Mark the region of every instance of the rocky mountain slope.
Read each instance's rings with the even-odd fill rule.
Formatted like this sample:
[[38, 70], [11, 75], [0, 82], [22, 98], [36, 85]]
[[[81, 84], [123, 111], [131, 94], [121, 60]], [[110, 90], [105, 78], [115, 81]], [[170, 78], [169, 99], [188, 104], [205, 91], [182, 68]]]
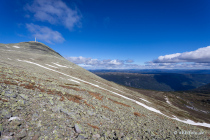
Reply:
[[138, 92], [108, 81], [103, 79], [88, 71], [70, 62], [42, 43], [34, 42], [24, 42], [15, 44], [0, 44], [0, 123], [0, 139], [21, 139], [26, 140], [30, 139], [34, 140], [41, 139], [58, 139], [62, 140], [67, 139], [142, 139], [206, 139], [210, 138], [210, 124], [208, 119], [205, 120], [192, 115], [188, 112], [178, 107], [171, 102], [174, 98], [179, 101], [178, 97], [174, 96], [170, 98], [165, 95], [168, 100], [158, 100], [145, 95]]

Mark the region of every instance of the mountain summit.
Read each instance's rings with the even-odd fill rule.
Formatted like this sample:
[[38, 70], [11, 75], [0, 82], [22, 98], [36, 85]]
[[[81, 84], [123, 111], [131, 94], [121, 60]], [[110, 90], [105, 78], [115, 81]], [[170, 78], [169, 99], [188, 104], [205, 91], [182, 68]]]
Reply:
[[177, 97], [165, 95], [166, 100], [157, 100], [144, 95], [140, 93], [101, 78], [90, 72], [67, 60], [58, 53], [49, 47], [41, 43], [35, 42], [23, 42], [14, 44], [0, 44], [0, 108], [0, 137], [3, 139], [31, 139], [35, 140], [40, 139], [114, 139], [202, 139], [208, 139], [210, 135], [210, 125], [207, 118], [205, 121], [192, 115], [174, 105], [171, 99], [182, 100]]

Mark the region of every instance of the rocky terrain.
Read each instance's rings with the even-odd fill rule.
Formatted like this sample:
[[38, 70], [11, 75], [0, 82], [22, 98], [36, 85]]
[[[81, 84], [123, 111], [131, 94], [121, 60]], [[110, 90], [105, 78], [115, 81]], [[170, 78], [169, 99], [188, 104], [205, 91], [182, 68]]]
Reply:
[[139, 140], [154, 139], [190, 139], [207, 140], [210, 136], [210, 126], [208, 118], [206, 119], [199, 118], [173, 104], [173, 98], [179, 99], [175, 96], [172, 98], [166, 96], [166, 100], [152, 98], [136, 91], [105, 80], [86, 70], [70, 62], [44, 44], [36, 42], [23, 42], [15, 44], [0, 44], [0, 123], [0, 138], [3, 140], [14, 140], [18, 139], [27, 140], [58, 139], [62, 140], [79, 139], [98, 139], [102, 140], [109, 139], [121, 140], [119, 139], [128, 140], [135, 139]]

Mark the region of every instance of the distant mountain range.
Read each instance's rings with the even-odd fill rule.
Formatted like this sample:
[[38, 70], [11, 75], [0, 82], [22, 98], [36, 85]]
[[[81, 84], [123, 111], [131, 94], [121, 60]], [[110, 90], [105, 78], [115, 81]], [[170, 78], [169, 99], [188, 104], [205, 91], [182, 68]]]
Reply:
[[95, 73], [96, 72], [105, 73], [112, 72], [127, 73], [131, 73], [148, 74], [161, 74], [166, 73], [183, 74], [210, 74], [210, 70], [206, 69], [98, 69], [94, 70], [88, 70], [90, 71]]
[[[164, 91], [178, 91], [195, 89], [201, 86], [203, 86], [209, 83], [210, 83], [210, 74], [202, 74], [204, 73], [208, 73], [208, 70], [188, 70], [190, 71], [184, 70], [186, 71], [180, 70], [151, 70], [141, 70], [139, 71], [135, 70], [135, 73], [131, 73], [131, 71], [128, 72], [127, 70], [123, 71], [121, 69], [119, 73], [119, 71], [115, 71], [115, 69], [112, 73], [111, 70], [107, 71], [108, 70], [104, 70], [98, 71], [100, 70], [92, 71], [94, 70], [90, 71], [101, 77], [107, 80], [112, 81], [119, 84], [136, 88], [146, 89]], [[173, 72], [178, 72], [176, 73]]]
[[[210, 94], [210, 83], [203, 86], [199, 87], [198, 88], [186, 91], [184, 92], [195, 93], [199, 93], [206, 94]], [[209, 103], [210, 103], [210, 102], [209, 101]]]

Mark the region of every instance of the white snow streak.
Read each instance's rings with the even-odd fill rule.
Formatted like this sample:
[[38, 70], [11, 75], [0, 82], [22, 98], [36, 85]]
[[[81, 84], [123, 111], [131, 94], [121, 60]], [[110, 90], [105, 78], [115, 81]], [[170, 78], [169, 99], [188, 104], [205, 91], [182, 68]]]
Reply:
[[47, 64], [44, 64], [50, 67], [57, 68], [58, 68], [58, 67]]
[[120, 90], [113, 87], [111, 87], [111, 88], [121, 92], [124, 93], [124, 92]]
[[77, 82], [75, 83], [79, 83], [81, 82], [71, 79], [67, 79], [70, 81]]
[[165, 96], [165, 99], [168, 104], [172, 105], [168, 98]]
[[96, 82], [102, 84], [106, 86], [109, 86], [105, 84], [98, 81], [94, 80]]
[[65, 66], [55, 63], [52, 63], [60, 67], [64, 67], [67, 68], [69, 67]]
[[146, 100], [147, 99], [140, 98], [138, 98], [146, 102], [150, 103], [152, 103]]
[[12, 46], [15, 48], [21, 48], [18, 46]]
[[101, 87], [99, 86], [88, 82], [72, 76], [66, 74], [52, 69], [46, 67], [36, 63], [24, 60], [20, 60], [18, 59], [16, 60], [20, 61], [36, 65], [43, 68], [59, 73], [72, 78], [83, 82], [86, 83], [90, 84], [99, 88], [110, 92], [114, 94], [122, 97], [126, 99], [136, 103], [136, 104], [140, 105], [145, 108], [149, 110], [165, 116], [172, 119], [188, 124], [193, 125], [202, 126], [210, 128], [210, 124], [206, 123], [197, 123], [193, 121], [188, 119], [189, 120], [181, 120], [174, 116], [174, 118], [172, 118], [162, 113], [158, 110], [152, 107], [150, 107], [146, 105], [135, 100], [131, 99], [127, 97], [117, 93]]
[[7, 121], [17, 120], [15, 119], [20, 120], [20, 118], [18, 117], [9, 117], [11, 118]]
[[199, 123], [198, 121], [198, 123], [188, 119], [186, 120], [181, 120], [175, 116], [172, 117], [175, 117], [171, 119], [173, 119], [184, 123], [193, 125], [202, 126], [210, 128], [210, 124], [206, 123]]
[[9, 58], [7, 58], [10, 60], [13, 60]]

